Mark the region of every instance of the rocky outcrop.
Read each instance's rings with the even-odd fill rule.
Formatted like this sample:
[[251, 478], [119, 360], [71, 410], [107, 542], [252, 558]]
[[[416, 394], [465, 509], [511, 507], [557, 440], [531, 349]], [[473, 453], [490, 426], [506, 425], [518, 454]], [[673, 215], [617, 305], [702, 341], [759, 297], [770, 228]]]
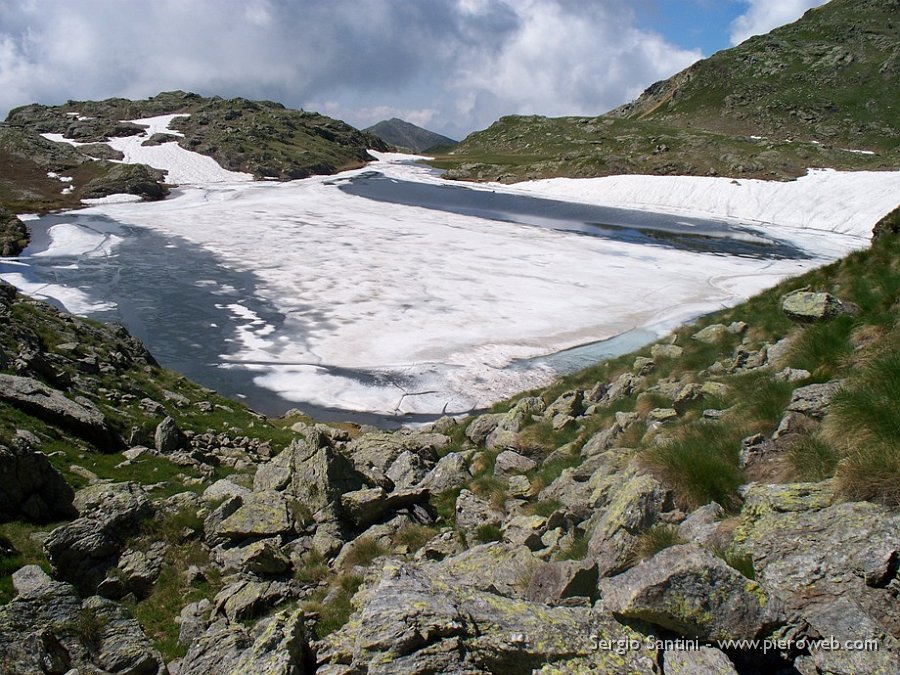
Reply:
[[114, 602], [95, 596], [82, 600], [70, 584], [52, 580], [37, 567], [33, 566], [17, 573], [16, 584], [18, 595], [8, 604], [0, 606], [0, 660], [4, 673], [11, 675], [33, 675], [37, 673], [64, 673], [74, 671], [88, 673], [116, 673], [134, 675], [163, 675], [168, 672], [161, 657], [152, 646], [136, 620], [131, 617], [125, 608]]
[[639, 635], [602, 614], [585, 607], [549, 607], [508, 598], [446, 582], [437, 571], [430, 568], [390, 561], [355, 598], [356, 610], [344, 627], [315, 645], [319, 672], [596, 672], [615, 673], [654, 672], [656, 655], [653, 650], [631, 651], [623, 655], [593, 648], [592, 639], [620, 640], [640, 639]]
[[42, 523], [72, 518], [78, 515], [72, 503], [74, 496], [73, 491], [43, 453], [33, 450], [21, 444], [15, 444], [10, 448], [0, 445], [0, 522], [19, 519]]
[[161, 184], [165, 178], [165, 172], [143, 164], [114, 164], [106, 174], [87, 183], [84, 187], [82, 194], [82, 198], [100, 198], [115, 194], [131, 194], [139, 196], [146, 200], [151, 201], [163, 199], [168, 193], [168, 188]]
[[108, 569], [117, 565], [119, 554], [124, 550], [127, 537], [133, 534], [140, 521], [152, 515], [152, 506], [143, 489], [133, 483], [94, 485], [77, 492], [74, 503], [81, 516], [77, 519], [53, 530], [44, 543], [44, 551], [53, 568], [55, 576], [71, 583], [83, 594], [92, 594], [104, 578]]
[[32, 378], [0, 374], [0, 401], [4, 401], [24, 411], [50, 423], [58, 425], [85, 439], [98, 445], [102, 450], [109, 451], [122, 448], [123, 440], [109, 428], [103, 415], [94, 407], [75, 402], [56, 390]]
[[756, 582], [748, 579], [700, 546], [689, 544], [667, 548], [652, 558], [611, 579], [601, 580], [600, 587], [603, 607], [621, 617], [646, 621], [681, 635], [702, 640], [735, 639], [753, 639], [762, 636], [784, 621], [779, 602]]

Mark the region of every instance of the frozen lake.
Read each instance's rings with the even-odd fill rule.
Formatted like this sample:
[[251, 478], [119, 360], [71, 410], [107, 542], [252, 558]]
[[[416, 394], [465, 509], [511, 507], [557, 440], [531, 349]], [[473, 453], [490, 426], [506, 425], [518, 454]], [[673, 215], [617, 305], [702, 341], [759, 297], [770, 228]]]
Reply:
[[0, 276], [28, 291], [92, 317], [122, 322], [148, 345], [161, 363], [271, 415], [295, 406], [331, 419], [422, 419], [479, 408], [518, 391], [547, 383], [555, 373], [585, 365], [603, 356], [630, 350], [688, 318], [735, 303], [761, 289], [865, 244], [860, 235], [828, 232], [827, 243], [804, 229], [738, 218], [703, 217], [599, 205], [502, 186], [448, 185], [428, 168], [386, 156], [363, 170], [287, 183], [235, 181], [182, 187], [158, 203], [110, 203], [30, 221], [34, 242], [19, 260], [0, 262]]

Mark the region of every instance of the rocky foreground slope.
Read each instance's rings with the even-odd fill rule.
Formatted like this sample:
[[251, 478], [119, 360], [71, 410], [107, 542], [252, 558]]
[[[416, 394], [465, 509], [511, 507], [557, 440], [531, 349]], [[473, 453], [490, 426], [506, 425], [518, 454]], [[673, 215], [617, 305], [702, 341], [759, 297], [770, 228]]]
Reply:
[[297, 413], [271, 421], [165, 370], [123, 329], [73, 317], [0, 285], [0, 643], [0, 659], [5, 673], [285, 673], [789, 673], [898, 673], [900, 522], [900, 350], [900, 246], [897, 211], [880, 225], [873, 248], [784, 284], [743, 304], [685, 327], [645, 349], [563, 379], [547, 390], [526, 394], [472, 419], [443, 419], [428, 428], [389, 433], [353, 425], [321, 425]]

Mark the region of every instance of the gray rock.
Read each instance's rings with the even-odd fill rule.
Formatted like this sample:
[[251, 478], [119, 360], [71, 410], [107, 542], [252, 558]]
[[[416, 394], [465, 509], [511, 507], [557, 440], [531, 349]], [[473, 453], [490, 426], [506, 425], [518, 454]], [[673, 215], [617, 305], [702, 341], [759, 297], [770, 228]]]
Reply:
[[774, 378], [779, 381], [796, 382], [809, 378], [811, 374], [808, 370], [802, 369], [785, 368], [774, 375]]
[[358, 529], [364, 529], [381, 520], [390, 513], [426, 501], [430, 492], [424, 488], [414, 488], [386, 493], [381, 487], [364, 489], [346, 493], [341, 498], [341, 505], [342, 517]]
[[77, 492], [74, 504], [82, 514], [80, 518], [54, 529], [48, 536], [43, 545], [44, 551], [53, 568], [54, 576], [72, 583], [85, 595], [93, 593], [104, 578], [108, 569], [116, 565], [127, 536], [134, 533], [140, 521], [152, 515], [152, 507], [142, 488], [134, 483], [92, 485]]
[[294, 532], [298, 525], [295, 520], [295, 502], [282, 493], [271, 491], [252, 492], [242, 499], [241, 506], [223, 520], [216, 529], [216, 534], [229, 539], [238, 540], [250, 537], [267, 537]]
[[638, 356], [635, 359], [632, 366], [632, 371], [638, 375], [641, 376], [649, 374], [655, 370], [656, 364], [652, 358]]
[[720, 342], [730, 331], [724, 324], [713, 324], [704, 328], [692, 335], [692, 339], [708, 344], [714, 344]]
[[231, 497], [245, 497], [250, 494], [250, 490], [242, 486], [236, 484], [226, 478], [217, 480], [203, 491], [202, 499], [207, 502], [216, 502]]
[[514, 545], [525, 546], [534, 552], [545, 547], [541, 538], [546, 530], [547, 518], [537, 515], [517, 515], [506, 521], [502, 526], [503, 540]]
[[389, 468], [401, 454], [408, 451], [420, 456], [423, 460], [431, 462], [438, 461], [437, 450], [449, 443], [449, 438], [441, 434], [418, 432], [396, 432], [392, 433], [368, 433], [357, 438], [348, 445], [346, 451], [357, 471], [367, 477], [368, 483], [382, 486], [389, 490], [392, 485], [385, 478]]
[[173, 418], [167, 416], [157, 425], [154, 435], [154, 445], [158, 452], [165, 454], [169, 454], [188, 447], [187, 439], [181, 431]]
[[281, 574], [287, 571], [291, 565], [290, 559], [281, 551], [279, 539], [275, 538], [269, 538], [224, 551], [224, 561], [226, 570], [233, 570], [263, 576], [268, 576]]
[[543, 414], [545, 409], [543, 400], [538, 397], [526, 397], [521, 399], [506, 413], [502, 415], [496, 426], [485, 439], [485, 444], [488, 449], [513, 448], [517, 447], [518, 434], [525, 424], [534, 416]]
[[572, 417], [577, 417], [581, 415], [583, 411], [583, 392], [579, 390], [571, 390], [563, 393], [547, 407], [543, 414], [545, 419], [552, 420], [555, 416], [560, 415]]
[[291, 584], [280, 581], [248, 580], [240, 580], [225, 587], [216, 595], [213, 601], [214, 606], [213, 615], [223, 615], [232, 623], [260, 616], [282, 603], [296, 596], [296, 590]]
[[608, 507], [603, 512], [591, 536], [588, 547], [588, 559], [596, 562], [600, 576], [608, 576], [622, 571], [630, 564], [634, 547], [640, 534], [654, 524], [669, 499], [668, 491], [656, 480], [646, 475], [638, 475], [626, 481], [622, 478], [614, 492]]
[[258, 634], [252, 646], [243, 652], [242, 656], [228, 675], [241, 675], [255, 673], [270, 675], [302, 675], [313, 672], [308, 668], [311, 658], [302, 610], [295, 610], [282, 612], [263, 622], [255, 630]]
[[442, 580], [457, 587], [472, 590], [479, 590], [506, 597], [523, 597], [532, 574], [540, 562], [527, 547], [503, 542], [491, 542], [472, 547], [458, 554], [445, 558], [434, 566], [434, 570]]
[[431, 467], [426, 462], [419, 454], [405, 449], [396, 459], [387, 470], [386, 474], [393, 484], [396, 489], [402, 489], [411, 487], [419, 483], [427, 474]]
[[461, 531], [474, 533], [477, 528], [484, 525], [499, 525], [503, 518], [503, 512], [497, 509], [487, 502], [468, 490], [463, 489], [460, 493], [455, 503], [456, 525]]
[[181, 663], [178, 675], [221, 675], [225, 673], [232, 674], [246, 651], [252, 647], [254, 641], [246, 629], [239, 624], [228, 624], [224, 621], [218, 621], [211, 626], [198, 638], [192, 642], [188, 651]]
[[589, 561], [560, 561], [541, 564], [532, 574], [526, 594], [526, 598], [531, 601], [551, 605], [559, 604], [563, 599], [573, 597], [583, 597], [594, 599], [597, 594], [597, 585], [599, 577], [596, 564]]
[[742, 468], [746, 468], [752, 465], [764, 460], [772, 453], [776, 451], [776, 445], [772, 440], [761, 434], [755, 434], [752, 436], [742, 439], [739, 457], [739, 463]]
[[687, 516], [678, 528], [678, 534], [683, 540], [700, 544], [705, 546], [712, 543], [721, 521], [724, 517], [724, 509], [718, 504], [713, 502], [697, 509]]
[[664, 358], [679, 358], [683, 353], [683, 348], [679, 346], [671, 344], [656, 344], [651, 347], [651, 354], [654, 359], [657, 360]]
[[816, 419], [824, 418], [830, 401], [843, 385], [843, 380], [834, 380], [826, 383], [809, 385], [795, 389], [790, 402], [787, 407], [787, 411], [803, 414]]
[[12, 581], [13, 587], [18, 596], [27, 596], [39, 594], [44, 592], [50, 584], [54, 583], [51, 577], [38, 566], [33, 564], [24, 566], [12, 574]]
[[464, 457], [460, 453], [451, 452], [441, 458], [435, 466], [420, 483], [421, 487], [429, 489], [431, 493], [437, 494], [450, 490], [459, 488], [467, 484], [472, 478]]
[[183, 607], [176, 621], [180, 625], [178, 643], [186, 647], [190, 647], [194, 641], [201, 637], [208, 627], [210, 622], [208, 618], [212, 607], [211, 603], [208, 599], [204, 598], [197, 602], [191, 603]]
[[678, 412], [673, 408], [657, 408], [652, 410], [648, 414], [648, 418], [653, 421], [664, 422], [678, 418]]
[[11, 448], [0, 445], [0, 522], [21, 519], [41, 523], [73, 518], [78, 515], [73, 505], [74, 493], [62, 476], [52, 465], [44, 453], [16, 445]]
[[[608, 616], [583, 607], [553, 607], [505, 597], [448, 583], [437, 566], [405, 564], [388, 561], [379, 577], [374, 577], [354, 598], [355, 611], [346, 625], [316, 644], [318, 672], [471, 673], [481, 672], [510, 673], [532, 672], [551, 664], [561, 672], [601, 672], [610, 673], [653, 672], [657, 655], [653, 650], [628, 652], [622, 656], [591, 648], [590, 634], [609, 640], [641, 639], [639, 634], [615, 622]], [[373, 664], [385, 664], [376, 671]]]
[[666, 548], [651, 559], [636, 566], [612, 579], [601, 579], [600, 591], [604, 608], [626, 618], [646, 621], [687, 637], [705, 640], [730, 639], [752, 639], [765, 634], [783, 620], [776, 600], [757, 583], [747, 579], [720, 559], [695, 544], [686, 544]]
[[[28, 589], [5, 605], [0, 606], [0, 662], [5, 675], [33, 675], [37, 673], [65, 673], [72, 670], [84, 673], [131, 673], [135, 675], [163, 675], [167, 672], [163, 660], [153, 648], [138, 624], [120, 604], [94, 596], [82, 601], [72, 585], [43, 578], [29, 572], [30, 581], [19, 580]], [[73, 630], [73, 626], [90, 626], [91, 630]]]
[[701, 646], [697, 649], [669, 650], [663, 653], [663, 671], [665, 675], [739, 675], [733, 664], [723, 652], [713, 647]]
[[37, 380], [31, 378], [0, 374], [0, 400], [37, 417], [42, 420], [67, 430], [82, 438], [95, 444], [102, 450], [110, 451], [122, 448], [124, 444], [123, 440], [108, 427], [104, 417], [96, 408], [83, 405], [68, 398], [62, 393], [43, 384]]
[[503, 450], [496, 458], [494, 472], [495, 477], [504, 477], [513, 474], [524, 474], [538, 467], [537, 462], [518, 453], [508, 450]]
[[505, 414], [497, 413], [495, 414], [485, 414], [477, 417], [469, 423], [466, 429], [466, 435], [469, 440], [476, 445], [480, 445], [484, 443], [489, 434], [493, 432]]
[[858, 315], [860, 309], [852, 303], [845, 302], [828, 293], [801, 291], [796, 291], [782, 298], [782, 310], [791, 318], [799, 321], [808, 322], [821, 321], [838, 315], [847, 314], [854, 316]]
[[128, 550], [121, 555], [117, 566], [119, 572], [118, 576], [124, 588], [124, 594], [133, 593], [137, 598], [142, 599], [149, 596], [162, 568], [165, 545], [161, 542], [154, 542], [148, 551]]

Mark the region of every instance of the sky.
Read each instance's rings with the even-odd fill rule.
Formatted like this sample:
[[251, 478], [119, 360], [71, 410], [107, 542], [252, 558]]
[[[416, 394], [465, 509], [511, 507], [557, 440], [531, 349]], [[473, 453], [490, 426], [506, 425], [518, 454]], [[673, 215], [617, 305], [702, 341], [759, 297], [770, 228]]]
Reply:
[[701, 58], [796, 19], [821, 0], [0, 0], [0, 119], [13, 107], [35, 102], [51, 105], [112, 97], [146, 98], [162, 91], [180, 89], [206, 95], [276, 100], [290, 107], [318, 111], [362, 128], [395, 116], [458, 139], [508, 114], [598, 115], [632, 99], [652, 83], [668, 77]]

